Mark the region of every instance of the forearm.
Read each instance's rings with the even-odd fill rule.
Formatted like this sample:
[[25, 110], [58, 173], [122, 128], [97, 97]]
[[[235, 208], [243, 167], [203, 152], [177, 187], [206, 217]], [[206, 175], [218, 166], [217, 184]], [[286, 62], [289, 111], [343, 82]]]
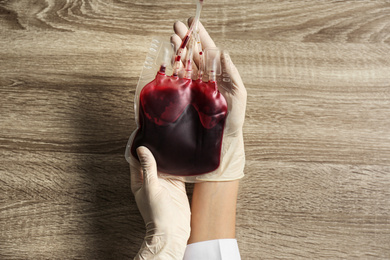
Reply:
[[204, 182], [195, 184], [193, 194], [191, 208], [192, 213], [191, 218], [191, 235], [188, 242], [189, 244], [197, 242], [216, 239], [235, 238], [236, 209], [239, 180], [234, 181], [218, 182]]

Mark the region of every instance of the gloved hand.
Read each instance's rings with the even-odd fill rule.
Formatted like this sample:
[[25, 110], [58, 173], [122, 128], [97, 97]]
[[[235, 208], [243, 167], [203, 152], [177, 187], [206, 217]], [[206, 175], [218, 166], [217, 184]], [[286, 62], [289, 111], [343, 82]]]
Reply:
[[[228, 114], [225, 125], [221, 154], [221, 160], [220, 167], [215, 171], [211, 173], [202, 175], [196, 178], [197, 181], [224, 181], [240, 179], [244, 176], [243, 170], [245, 165], [245, 157], [243, 137], [243, 127], [245, 116], [247, 93], [239, 73], [237, 69], [232, 62], [227, 52], [222, 52], [221, 59], [222, 71], [222, 75], [217, 77], [217, 81], [218, 89], [225, 98], [228, 105]], [[171, 37], [171, 41], [174, 45], [176, 49], [180, 46], [181, 40], [185, 35], [188, 29], [182, 22], [176, 22], [174, 25], [175, 34]], [[201, 23], [199, 23], [199, 34], [203, 50], [209, 48], [217, 47]], [[199, 51], [195, 51], [194, 60], [196, 64], [199, 59], [198, 55]], [[191, 25], [192, 19], [189, 19], [188, 24]]]
[[156, 162], [151, 152], [145, 147], [140, 146], [137, 151], [140, 163], [135, 158], [131, 158], [130, 164], [131, 178], [131, 188], [136, 200], [137, 205], [146, 225], [146, 235], [140, 250], [134, 259], [182, 259], [190, 233], [190, 208], [188, 199], [186, 194], [185, 185], [183, 181], [159, 178], [157, 174], [157, 169]]

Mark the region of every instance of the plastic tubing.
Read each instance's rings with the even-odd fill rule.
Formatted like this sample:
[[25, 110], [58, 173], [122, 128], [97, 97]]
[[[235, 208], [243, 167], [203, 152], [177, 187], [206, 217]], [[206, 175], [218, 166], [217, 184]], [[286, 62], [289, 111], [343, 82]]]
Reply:
[[197, 44], [198, 53], [199, 55], [198, 78], [202, 80], [203, 76], [204, 68], [204, 63], [202, 47], [198, 30], [196, 30], [194, 34], [194, 37]]
[[185, 72], [184, 78], [191, 79], [192, 77], [192, 61], [191, 61], [193, 57], [193, 48], [194, 44], [193, 43], [194, 39], [192, 37], [188, 46], [188, 47], [184, 64]]
[[180, 68], [181, 57], [183, 53], [184, 50], [189, 42], [191, 36], [193, 31], [197, 31], [199, 20], [203, 2], [203, 0], [199, 0], [197, 3], [196, 14], [194, 19], [187, 33], [183, 39], [181, 44], [177, 52], [173, 68], [173, 76], [177, 76]]

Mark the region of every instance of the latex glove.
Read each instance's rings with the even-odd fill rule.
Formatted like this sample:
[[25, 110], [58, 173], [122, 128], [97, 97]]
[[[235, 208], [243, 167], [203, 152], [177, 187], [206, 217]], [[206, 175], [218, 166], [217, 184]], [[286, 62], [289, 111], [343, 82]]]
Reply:
[[[228, 113], [225, 125], [221, 154], [221, 161], [220, 166], [216, 171], [196, 177], [196, 181], [224, 181], [240, 179], [244, 176], [245, 157], [243, 137], [243, 127], [245, 116], [247, 93], [245, 87], [238, 71], [232, 62], [228, 52], [222, 52], [221, 59], [222, 71], [222, 75], [217, 78], [218, 89], [225, 98], [228, 104]], [[171, 41], [174, 45], [176, 49], [180, 46], [181, 40], [185, 35], [188, 29], [182, 22], [176, 22], [174, 25], [175, 34], [171, 37]], [[201, 23], [199, 23], [199, 34], [203, 49], [217, 47], [209, 35]], [[195, 51], [194, 59], [195, 63], [199, 61], [198, 51]], [[191, 25], [192, 19], [189, 19], [188, 23]]]
[[137, 152], [140, 162], [133, 157], [130, 162], [131, 180], [131, 188], [136, 200], [137, 205], [146, 225], [146, 235], [140, 250], [134, 259], [182, 259], [190, 233], [190, 211], [189, 202], [186, 194], [185, 185], [183, 181], [159, 178], [157, 174], [157, 169], [156, 162], [151, 152], [145, 147], [138, 147]]

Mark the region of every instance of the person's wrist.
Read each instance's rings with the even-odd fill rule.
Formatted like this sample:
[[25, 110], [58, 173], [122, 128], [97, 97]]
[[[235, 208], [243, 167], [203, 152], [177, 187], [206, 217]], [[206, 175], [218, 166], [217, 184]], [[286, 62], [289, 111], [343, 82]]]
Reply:
[[192, 200], [192, 227], [191, 236], [189, 240], [189, 244], [203, 241], [219, 239], [226, 239], [235, 238], [235, 232], [236, 210], [237, 198], [239, 183], [238, 179], [233, 181], [208, 182], [195, 183]]

